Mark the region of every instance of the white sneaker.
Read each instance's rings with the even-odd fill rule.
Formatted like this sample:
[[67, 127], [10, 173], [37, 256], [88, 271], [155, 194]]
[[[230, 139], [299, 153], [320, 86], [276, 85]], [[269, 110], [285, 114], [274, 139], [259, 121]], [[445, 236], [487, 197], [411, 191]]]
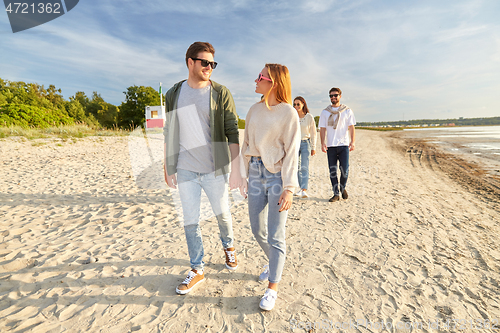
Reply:
[[264, 270], [259, 276], [259, 281], [264, 281], [268, 280], [269, 274], [269, 265], [264, 265]]
[[259, 306], [262, 310], [268, 311], [273, 309], [277, 298], [277, 292], [273, 290], [268, 288], [265, 292], [264, 296], [261, 299]]
[[301, 189], [292, 195], [301, 197], [302, 196], [302, 192], [303, 192]]
[[308, 198], [309, 196], [306, 191], [302, 191], [301, 199], [302, 198]]

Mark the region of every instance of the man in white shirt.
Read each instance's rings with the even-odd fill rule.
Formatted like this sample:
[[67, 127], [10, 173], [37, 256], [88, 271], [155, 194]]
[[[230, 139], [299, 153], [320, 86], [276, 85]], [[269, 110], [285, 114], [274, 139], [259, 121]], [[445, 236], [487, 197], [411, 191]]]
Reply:
[[[346, 189], [349, 167], [349, 152], [355, 149], [355, 126], [356, 122], [352, 110], [347, 106], [339, 102], [343, 94], [339, 88], [331, 88], [329, 94], [331, 104], [321, 112], [319, 121], [321, 145], [322, 151], [327, 153], [331, 182], [334, 194], [329, 200], [331, 202], [340, 201], [340, 193], [343, 199], [348, 199], [348, 194]], [[340, 185], [339, 182], [339, 175], [340, 177]]]

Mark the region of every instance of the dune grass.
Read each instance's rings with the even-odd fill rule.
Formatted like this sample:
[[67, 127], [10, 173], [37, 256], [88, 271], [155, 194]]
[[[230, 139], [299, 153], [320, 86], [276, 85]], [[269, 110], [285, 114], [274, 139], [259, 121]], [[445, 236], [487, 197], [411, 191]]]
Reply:
[[64, 139], [73, 138], [81, 138], [89, 136], [122, 136], [129, 135], [131, 131], [117, 128], [113, 129], [106, 129], [92, 128], [83, 124], [76, 124], [74, 125], [62, 125], [57, 127], [41, 128], [25, 128], [18, 126], [0, 127], [0, 138], [15, 137], [23, 137], [29, 140], [44, 138], [60, 138]]

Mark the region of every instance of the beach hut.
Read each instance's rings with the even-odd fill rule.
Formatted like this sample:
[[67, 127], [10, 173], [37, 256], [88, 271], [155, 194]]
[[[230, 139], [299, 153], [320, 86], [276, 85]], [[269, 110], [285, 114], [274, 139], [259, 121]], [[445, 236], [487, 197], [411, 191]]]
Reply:
[[146, 106], [145, 110], [146, 128], [147, 129], [157, 128], [161, 128], [164, 126], [165, 114], [165, 107], [163, 106]]

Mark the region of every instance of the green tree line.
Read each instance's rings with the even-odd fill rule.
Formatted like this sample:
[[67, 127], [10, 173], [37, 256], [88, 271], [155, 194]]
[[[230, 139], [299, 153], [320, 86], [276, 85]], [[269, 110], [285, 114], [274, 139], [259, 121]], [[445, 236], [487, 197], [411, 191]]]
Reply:
[[408, 126], [431, 125], [435, 124], [440, 125], [444, 125], [453, 124], [456, 126], [479, 126], [496, 125], [500, 125], [500, 117], [493, 117], [471, 118], [467, 118], [459, 117], [461, 118], [445, 119], [425, 119], [413, 120], [401, 121], [379, 122], [358, 122], [356, 126], [388, 126], [386, 125], [395, 126], [400, 126], [404, 127]]
[[47, 88], [36, 83], [27, 83], [20, 81], [8, 81], [0, 78], [0, 126], [13, 126], [45, 128], [55, 126], [82, 123], [94, 128], [128, 128], [142, 125], [145, 121], [145, 106], [150, 105], [160, 105], [160, 96], [154, 88], [142, 86], [131, 86], [124, 92], [125, 100], [119, 107], [106, 102], [98, 92], [94, 91], [91, 97], [82, 92], [77, 92], [67, 100], [62, 97], [61, 90], [52, 85]]

